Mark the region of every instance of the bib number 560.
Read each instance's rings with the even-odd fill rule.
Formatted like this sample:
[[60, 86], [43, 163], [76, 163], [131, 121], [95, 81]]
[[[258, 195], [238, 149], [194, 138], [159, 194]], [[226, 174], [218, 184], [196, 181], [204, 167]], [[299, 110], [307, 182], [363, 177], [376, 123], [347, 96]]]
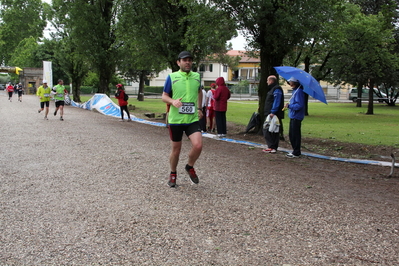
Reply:
[[194, 103], [186, 102], [181, 103], [183, 104], [179, 109], [179, 113], [182, 114], [194, 114], [195, 112], [195, 105]]

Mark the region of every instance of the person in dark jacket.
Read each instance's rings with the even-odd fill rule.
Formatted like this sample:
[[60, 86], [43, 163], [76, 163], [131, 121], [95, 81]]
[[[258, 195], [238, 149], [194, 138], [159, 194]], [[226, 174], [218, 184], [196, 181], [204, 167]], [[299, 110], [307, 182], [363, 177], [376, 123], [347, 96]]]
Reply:
[[227, 102], [231, 95], [231, 94], [225, 83], [224, 77], [220, 77], [215, 80], [217, 81], [216, 82], [217, 88], [214, 95], [215, 105], [214, 107], [216, 122], [218, 137], [225, 137], [227, 132], [227, 125], [226, 116], [227, 106]]
[[116, 85], [117, 89], [115, 94], [115, 98], [118, 99], [118, 103], [120, 107], [121, 115], [121, 119], [120, 121], [124, 122], [124, 111], [127, 113], [128, 119], [127, 121], [129, 122], [131, 121], [130, 114], [128, 108], [128, 101], [125, 101], [124, 99], [125, 95], [125, 91], [122, 84], [118, 84]]
[[288, 81], [290, 85], [293, 90], [292, 95], [289, 102], [285, 104], [285, 108], [289, 109], [290, 126], [289, 129], [289, 138], [293, 149], [292, 153], [288, 153], [286, 156], [290, 158], [295, 158], [301, 156], [301, 123], [304, 118], [305, 114], [305, 98], [303, 88], [299, 81], [295, 78], [291, 77]]
[[[269, 115], [272, 119], [275, 115], [278, 119], [281, 126], [282, 124], [282, 120], [284, 117], [284, 110], [283, 112], [284, 104], [284, 96], [283, 91], [281, 87], [278, 83], [277, 76], [272, 75], [267, 78], [268, 87], [269, 85], [269, 90], [266, 97], [264, 108], [264, 112], [265, 118]], [[268, 148], [263, 150], [263, 152], [272, 153], [276, 153], [279, 145], [280, 136], [279, 136], [282, 129], [280, 125], [280, 132], [275, 133], [269, 131], [268, 127], [263, 128], [263, 132]]]

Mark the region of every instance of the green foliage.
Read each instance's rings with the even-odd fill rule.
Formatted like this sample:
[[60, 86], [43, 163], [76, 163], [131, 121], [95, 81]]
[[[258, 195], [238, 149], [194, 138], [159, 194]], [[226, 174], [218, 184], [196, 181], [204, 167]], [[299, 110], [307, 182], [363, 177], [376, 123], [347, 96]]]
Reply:
[[[148, 63], [152, 66], [157, 65], [152, 63], [153, 59], [159, 62], [167, 62], [169, 68], [175, 71], [179, 68], [176, 63], [178, 53], [184, 50], [190, 50], [194, 57], [194, 62], [198, 62], [211, 54], [220, 52], [225, 54], [226, 48], [226, 41], [236, 34], [235, 30], [235, 26], [229, 16], [223, 11], [217, 9], [213, 6], [204, 4], [199, 1], [179, 1], [157, 0], [136, 1], [129, 0], [124, 2], [122, 8], [124, 11], [121, 21], [124, 30], [119, 32], [119, 36], [123, 36], [123, 40], [128, 42], [134, 44], [137, 50], [135, 53], [139, 62]], [[148, 58], [143, 60], [141, 54]], [[147, 70], [153, 69], [153, 67], [148, 67]]]
[[[83, 94], [92, 94], [97, 92], [97, 89], [91, 86], [81, 86], [80, 89], [80, 93]], [[64, 85], [65, 89], [70, 93], [70, 85]], [[83, 99], [86, 99], [87, 95], [86, 97]]]
[[[319, 0], [297, 1], [271, 0], [260, 1], [242, 0], [213, 0], [216, 6], [230, 14], [235, 20], [246, 36], [249, 42], [249, 46], [259, 53], [261, 61], [261, 71], [258, 91], [259, 97], [259, 108], [263, 109], [266, 96], [269, 89], [267, 82], [267, 77], [272, 74], [276, 74], [274, 67], [282, 65], [284, 59], [289, 53], [297, 48], [298, 43], [303, 43], [311, 38], [311, 34], [320, 29], [319, 24], [330, 19], [328, 11], [333, 4], [341, 0]], [[264, 119], [263, 112], [260, 117]]]
[[90, 71], [89, 71], [85, 77], [82, 84], [85, 86], [99, 87], [99, 78], [97, 73]]
[[[37, 51], [39, 46], [35, 38], [31, 37], [30, 38], [26, 38], [21, 41], [16, 47], [13, 54], [12, 54], [10, 62], [10, 65], [15, 66], [22, 67], [20, 68], [27, 67], [33, 67], [38, 64], [37, 63], [35, 56], [36, 51]], [[40, 61], [39, 63], [42, 65]]]
[[367, 84], [369, 79], [380, 80], [384, 77], [385, 69], [396, 68], [398, 67], [396, 58], [392, 56], [392, 30], [385, 27], [385, 23], [383, 17], [376, 15], [365, 15], [359, 12], [355, 12], [356, 8], [348, 9], [348, 23], [344, 23], [334, 32], [333, 39], [336, 41], [331, 45], [335, 53], [340, 55], [340, 57], [336, 56], [330, 60], [330, 65], [334, 70], [335, 79], [340, 80], [344, 80], [350, 84], [355, 85], [360, 82]]
[[53, 6], [55, 21], [54, 25], [58, 30], [57, 37], [63, 40], [63, 53], [65, 57], [64, 63], [70, 63], [63, 67], [70, 77], [76, 80], [78, 87], [86, 74], [89, 66], [97, 73], [100, 81], [99, 86], [99, 91], [104, 93], [109, 94], [109, 85], [114, 74], [116, 64], [118, 57], [115, 33], [116, 23], [117, 6], [115, 5], [118, 1], [105, 0], [89, 1], [80, 0], [67, 2], [57, 0], [53, 2]]
[[0, 64], [9, 65], [12, 55], [15, 51], [16, 46], [22, 47], [24, 45], [19, 43], [26, 38], [32, 38], [35, 40], [42, 36], [43, 31], [46, 25], [47, 14], [45, 13], [44, 8], [47, 4], [43, 4], [41, 0], [9, 0], [0, 2], [0, 34], [1, 38], [0, 45]]

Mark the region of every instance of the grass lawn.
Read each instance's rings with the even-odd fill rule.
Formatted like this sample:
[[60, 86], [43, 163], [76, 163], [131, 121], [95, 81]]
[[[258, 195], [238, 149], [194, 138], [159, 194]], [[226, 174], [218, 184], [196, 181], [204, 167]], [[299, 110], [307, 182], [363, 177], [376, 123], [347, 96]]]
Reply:
[[[362, 107], [358, 108], [355, 103], [330, 103], [327, 105], [317, 102], [309, 102], [309, 116], [306, 116], [302, 124], [302, 133], [303, 137], [322, 139], [330, 139], [342, 142], [358, 143], [369, 145], [381, 145], [395, 147], [399, 147], [399, 106], [390, 107], [385, 104], [377, 103], [374, 104], [374, 115], [366, 115], [367, 109], [367, 103], [363, 102]], [[258, 106], [258, 101], [228, 101], [227, 121], [242, 125], [244, 130], [253, 112], [257, 112]], [[166, 108], [161, 99], [146, 99], [140, 102], [131, 96], [128, 103], [136, 106], [136, 112], [145, 112], [164, 113]], [[288, 133], [289, 121], [288, 110], [283, 121], [285, 132]], [[82, 96], [81, 101], [87, 101], [92, 96]], [[116, 99], [112, 99], [116, 102]]]

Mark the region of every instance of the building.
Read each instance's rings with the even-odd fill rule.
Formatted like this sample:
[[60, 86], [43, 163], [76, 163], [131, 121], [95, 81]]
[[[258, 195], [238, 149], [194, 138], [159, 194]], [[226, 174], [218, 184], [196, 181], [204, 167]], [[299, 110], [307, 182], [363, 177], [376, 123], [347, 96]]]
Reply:
[[34, 94], [36, 93], [36, 89], [42, 84], [43, 78], [43, 68], [23, 68], [23, 72], [20, 75], [20, 82], [25, 89], [25, 93], [28, 94]]
[[[231, 56], [240, 56], [240, 60], [236, 70], [234, 70], [225, 65], [216, 62], [205, 60], [201, 62], [198, 67], [198, 74], [200, 72], [201, 82], [204, 86], [208, 86], [212, 83], [219, 77], [223, 77], [228, 85], [237, 85], [242, 81], [247, 80], [251, 86], [255, 86], [259, 83], [260, 75], [259, 77], [260, 69], [260, 58], [252, 58], [245, 55], [245, 51], [237, 50], [231, 50], [226, 53]], [[171, 69], [166, 69], [158, 74], [158, 76], [150, 80], [149, 85], [152, 86], [163, 86], [167, 76], [171, 73]]]

